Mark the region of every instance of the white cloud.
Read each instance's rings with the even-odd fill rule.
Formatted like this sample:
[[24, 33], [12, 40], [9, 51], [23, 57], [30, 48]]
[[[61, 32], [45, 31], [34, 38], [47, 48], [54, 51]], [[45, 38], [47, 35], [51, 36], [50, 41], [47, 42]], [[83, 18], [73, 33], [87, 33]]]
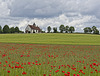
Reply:
[[0, 0], [0, 16], [5, 16], [9, 15], [10, 9], [8, 9], [8, 5], [7, 2], [3, 1], [5, 0]]
[[[73, 19], [71, 16], [71, 18], [66, 16], [66, 15], [63, 14], [57, 17], [50, 18], [46, 18], [38, 19], [40, 18], [29, 19], [25, 19], [18, 24], [19, 27], [22, 28], [23, 31], [28, 24], [33, 24], [34, 22], [41, 28], [45, 30], [46, 30], [48, 26], [51, 26], [53, 29], [53, 27], [57, 27], [59, 31], [59, 27], [62, 23], [63, 24], [66, 26], [68, 25], [69, 26], [74, 26], [75, 27], [77, 32], [82, 32], [84, 27], [87, 27], [88, 25], [88, 22], [92, 22], [94, 18], [94, 16], [79, 16]], [[88, 26], [90, 27], [92, 27], [94, 25], [92, 24], [90, 25]], [[96, 18], [95, 20], [97, 20]]]

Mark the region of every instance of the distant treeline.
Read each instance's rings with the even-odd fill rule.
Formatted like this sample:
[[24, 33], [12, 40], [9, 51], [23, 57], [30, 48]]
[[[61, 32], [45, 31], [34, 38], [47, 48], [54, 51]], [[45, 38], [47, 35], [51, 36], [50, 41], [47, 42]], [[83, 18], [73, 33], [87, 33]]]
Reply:
[[17, 26], [15, 27], [10, 27], [7, 25], [6, 25], [2, 28], [0, 25], [0, 33], [24, 33], [22, 30], [21, 32]]
[[[50, 28], [52, 27], [50, 26], [48, 26], [47, 29], [47, 33], [74, 33], [75, 32], [75, 28], [72, 26], [69, 27], [69, 26], [60, 25], [59, 28], [60, 32], [58, 32], [57, 27]], [[84, 33], [88, 33], [99, 34], [99, 31], [96, 26], [91, 27], [93, 28], [87, 27], [86, 27], [82, 30], [84, 30]], [[53, 32], [50, 31], [53, 29]]]
[[[51, 26], [48, 26], [47, 29], [47, 33], [73, 33], [75, 32], [75, 28], [72, 26], [69, 27], [68, 25], [66, 26], [64, 26], [63, 24], [59, 26], [59, 28], [60, 32], [58, 31], [57, 27], [56, 27], [51, 28]], [[7, 25], [6, 25], [2, 28], [0, 25], [0, 33], [24, 33], [24, 31], [19, 30], [19, 27], [15, 26], [17, 27], [10, 27]], [[89, 34], [93, 33], [94, 34], [99, 34], [99, 31], [96, 26], [91, 27], [93, 28], [89, 27], [86, 27], [82, 30], [84, 30], [84, 33]], [[45, 33], [45, 31], [42, 31], [42, 33]], [[50, 31], [53, 30], [53, 32]]]

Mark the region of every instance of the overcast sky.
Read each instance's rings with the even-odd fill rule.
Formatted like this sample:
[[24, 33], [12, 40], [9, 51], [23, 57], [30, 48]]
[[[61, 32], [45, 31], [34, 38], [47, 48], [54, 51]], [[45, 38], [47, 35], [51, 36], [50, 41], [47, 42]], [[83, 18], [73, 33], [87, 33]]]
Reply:
[[0, 24], [2, 27], [7, 24], [11, 27], [14, 26], [14, 27], [17, 26], [22, 30], [24, 31], [25, 27], [29, 24], [33, 24], [35, 22], [38, 26], [44, 30], [49, 26], [54, 27], [58, 27], [62, 24], [70, 26], [74, 26], [77, 32], [83, 32], [83, 28], [85, 27], [89, 27], [96, 26], [99, 30], [100, 32], [100, 0], [0, 0]]

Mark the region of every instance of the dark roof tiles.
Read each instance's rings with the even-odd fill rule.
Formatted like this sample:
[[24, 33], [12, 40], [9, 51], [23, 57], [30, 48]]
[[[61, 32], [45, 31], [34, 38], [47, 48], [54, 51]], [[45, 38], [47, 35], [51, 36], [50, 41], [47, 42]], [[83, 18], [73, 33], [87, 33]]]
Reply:
[[41, 30], [38, 26], [32, 25], [28, 25], [30, 28], [36, 30], [41, 31]]

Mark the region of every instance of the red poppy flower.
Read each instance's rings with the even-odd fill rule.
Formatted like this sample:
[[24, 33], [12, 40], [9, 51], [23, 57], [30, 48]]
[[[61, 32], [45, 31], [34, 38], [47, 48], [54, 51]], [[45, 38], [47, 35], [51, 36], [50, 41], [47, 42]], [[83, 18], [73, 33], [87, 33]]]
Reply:
[[80, 76], [78, 73], [77, 76]]
[[65, 73], [65, 71], [62, 71], [62, 73]]
[[83, 68], [86, 69], [86, 67]]
[[10, 73], [10, 71], [6, 71], [9, 73]]
[[74, 73], [73, 76], [76, 76]]
[[46, 74], [43, 74], [43, 76], [46, 76]]
[[65, 73], [64, 75], [67, 76], [69, 75]]
[[23, 75], [28, 73], [25, 72], [22, 73]]

